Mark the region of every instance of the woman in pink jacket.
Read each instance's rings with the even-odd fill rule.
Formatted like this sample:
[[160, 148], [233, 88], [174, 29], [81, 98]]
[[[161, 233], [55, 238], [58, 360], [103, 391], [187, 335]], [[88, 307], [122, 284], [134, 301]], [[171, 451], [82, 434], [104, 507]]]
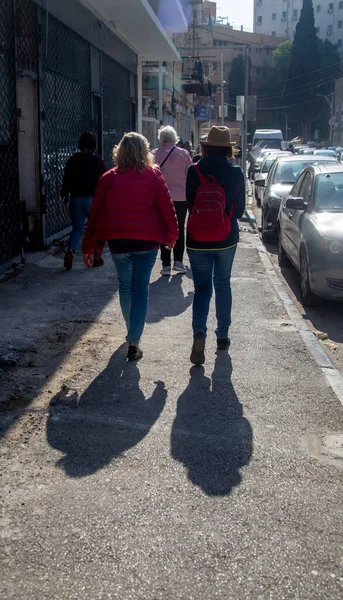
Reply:
[[[186, 182], [188, 167], [193, 164], [188, 151], [177, 147], [178, 136], [174, 128], [170, 126], [164, 126], [159, 129], [158, 138], [161, 146], [153, 151], [156, 163], [159, 165], [168, 187], [175, 207], [179, 228], [179, 236], [174, 248], [174, 263], [173, 270], [177, 273], [185, 273], [186, 270], [183, 264], [183, 258], [185, 247], [185, 223], [187, 212], [186, 196], [185, 192], [186, 188]], [[161, 251], [162, 267], [161, 274], [167, 276], [171, 276], [171, 251], [166, 249], [165, 246], [161, 246]]]

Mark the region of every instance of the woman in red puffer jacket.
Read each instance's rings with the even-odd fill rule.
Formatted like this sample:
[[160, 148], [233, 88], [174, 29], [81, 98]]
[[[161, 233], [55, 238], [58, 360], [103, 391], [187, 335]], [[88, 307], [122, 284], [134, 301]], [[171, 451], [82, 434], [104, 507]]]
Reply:
[[160, 243], [172, 249], [178, 237], [178, 225], [175, 211], [168, 188], [160, 171], [153, 163], [153, 158], [150, 153], [148, 141], [141, 135], [133, 132], [124, 135], [114, 152], [116, 167], [103, 175], [100, 179], [94, 196], [87, 228], [83, 243], [84, 262], [89, 269], [92, 265], [95, 248], [101, 255], [105, 241], [108, 241], [113, 260], [116, 267], [119, 283], [119, 293], [121, 307], [128, 331], [127, 338], [129, 345], [127, 358], [132, 361], [141, 358], [143, 354], [138, 345], [144, 328], [148, 304], [148, 290], [151, 272], [155, 262]]

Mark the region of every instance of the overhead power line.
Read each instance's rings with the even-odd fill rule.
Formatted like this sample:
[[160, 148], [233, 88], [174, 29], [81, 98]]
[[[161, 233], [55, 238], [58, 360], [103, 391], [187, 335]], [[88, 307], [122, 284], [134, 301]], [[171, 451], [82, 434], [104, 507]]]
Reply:
[[[321, 87], [326, 85], [335, 81], [335, 77], [331, 77], [325, 80], [321, 80], [316, 86], [312, 83], [308, 83], [295, 89], [291, 91], [286, 92], [288, 95], [292, 95], [317, 87]], [[259, 99], [265, 100], [269, 100], [274, 98], [278, 98], [281, 96], [285, 95], [285, 90], [281, 92], [273, 94], [269, 94], [262, 96], [257, 95]], [[284, 83], [283, 85], [279, 87], [284, 87]]]

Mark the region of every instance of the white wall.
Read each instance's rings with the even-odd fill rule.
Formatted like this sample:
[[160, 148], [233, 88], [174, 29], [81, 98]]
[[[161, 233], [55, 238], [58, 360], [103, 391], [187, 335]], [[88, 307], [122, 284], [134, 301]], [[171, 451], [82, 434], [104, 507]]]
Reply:
[[[271, 34], [273, 31], [277, 35], [293, 39], [296, 27], [299, 20], [302, 7], [302, 0], [254, 0], [254, 32]], [[343, 1], [341, 0], [313, 0], [316, 27], [318, 28], [318, 37], [323, 40], [327, 39], [333, 43], [338, 45], [338, 49], [343, 52]], [[262, 19], [262, 23], [258, 24], [260, 19]], [[329, 7], [332, 3], [332, 9]]]

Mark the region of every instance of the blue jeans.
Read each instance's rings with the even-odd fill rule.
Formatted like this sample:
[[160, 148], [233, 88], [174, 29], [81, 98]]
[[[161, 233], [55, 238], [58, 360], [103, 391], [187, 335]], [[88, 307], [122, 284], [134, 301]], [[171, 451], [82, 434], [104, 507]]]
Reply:
[[122, 313], [125, 320], [128, 332], [127, 338], [129, 342], [138, 344], [142, 335], [145, 323], [148, 305], [149, 285], [151, 272], [156, 260], [157, 255], [157, 251], [145, 251], [120, 254], [112, 253], [113, 260], [116, 267], [119, 283], [119, 294]]
[[231, 320], [232, 297], [230, 280], [232, 267], [236, 251], [236, 246], [223, 250], [192, 250], [188, 249], [189, 258], [193, 275], [195, 291], [193, 302], [193, 318], [192, 325], [194, 335], [201, 332], [206, 336], [207, 330], [207, 321], [214, 284], [217, 324], [216, 335], [218, 339], [223, 339], [227, 338]]
[[[70, 201], [69, 208], [72, 224], [72, 232], [69, 239], [69, 244], [68, 249], [76, 250], [84, 231], [85, 222], [87, 218], [88, 219], [93, 198], [90, 196], [72, 196]], [[94, 256], [99, 256], [98, 252], [94, 251]]]

